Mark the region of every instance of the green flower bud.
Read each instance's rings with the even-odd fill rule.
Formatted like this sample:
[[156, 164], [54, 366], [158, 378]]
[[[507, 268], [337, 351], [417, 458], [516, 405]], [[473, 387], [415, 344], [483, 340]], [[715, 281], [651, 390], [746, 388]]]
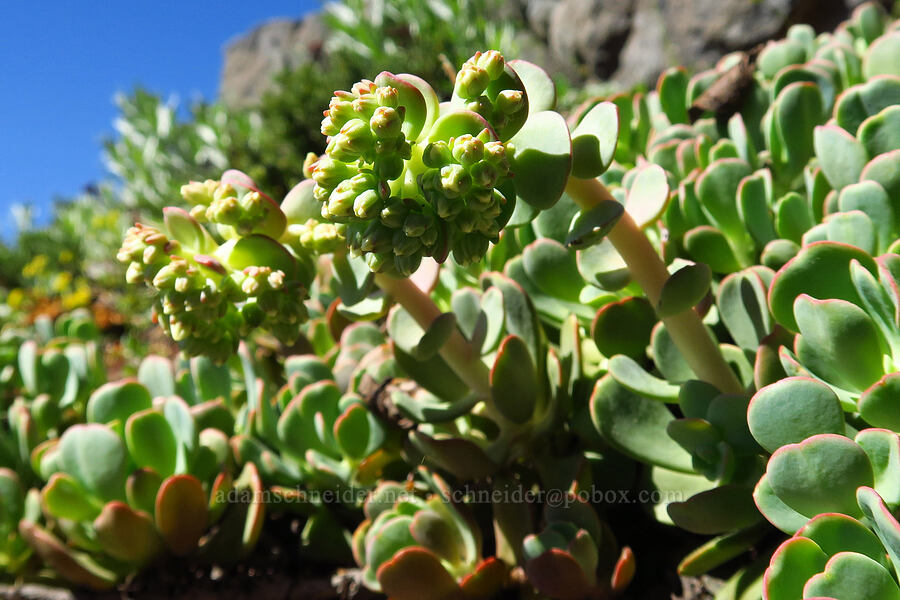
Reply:
[[351, 93], [357, 97], [367, 94], [371, 94], [376, 91], [377, 87], [371, 80], [364, 79], [354, 84], [351, 88]]
[[352, 176], [348, 181], [351, 189], [358, 194], [368, 190], [375, 190], [378, 186], [378, 180], [373, 173], [366, 171], [361, 171]]
[[[320, 127], [320, 131], [324, 136], [329, 137], [336, 135], [340, 131], [340, 126], [332, 120], [330, 116], [326, 116], [323, 120]], [[328, 114], [326, 110], [326, 115]]]
[[216, 198], [206, 211], [206, 216], [211, 222], [227, 225], [236, 226], [242, 218], [243, 214], [242, 208], [237, 198], [233, 196]]
[[456, 79], [455, 90], [456, 95], [460, 97], [468, 100], [477, 98], [483, 94], [490, 83], [491, 78], [485, 69], [474, 64], [466, 64], [459, 72]]
[[375, 89], [375, 96], [379, 105], [386, 107], [397, 108], [399, 105], [399, 93], [397, 89], [389, 86], [383, 86]]
[[481, 189], [477, 190], [474, 190], [465, 196], [468, 205], [480, 211], [490, 206], [494, 200], [494, 190], [490, 189]]
[[414, 273], [420, 267], [422, 256], [418, 254], [406, 256], [394, 256], [394, 268], [398, 275], [404, 277], [408, 277]]
[[440, 196], [434, 203], [435, 210], [439, 217], [449, 221], [453, 220], [457, 217], [464, 207], [464, 203], [458, 198], [449, 198], [445, 196]]
[[304, 161], [302, 171], [305, 179], [311, 179], [313, 176], [313, 171], [319, 159], [319, 157], [316, 153], [312, 152], [308, 152], [306, 156]]
[[498, 110], [505, 115], [512, 115], [524, 108], [524, 96], [522, 91], [518, 90], [503, 90], [498, 95], [495, 101], [495, 105]]
[[126, 282], [132, 284], [140, 283], [144, 278], [144, 272], [140, 263], [134, 262], [130, 262], [126, 270]]
[[193, 181], [188, 184], [181, 186], [180, 191], [182, 198], [191, 205], [207, 205], [212, 202], [214, 193], [220, 182], [209, 179], [203, 182], [199, 182]]
[[452, 154], [447, 142], [441, 141], [437, 141], [428, 144], [423, 152], [422, 159], [424, 164], [429, 168], [436, 169], [441, 167], [451, 162], [452, 158]]
[[484, 145], [482, 141], [470, 135], [466, 134], [453, 140], [452, 157], [464, 167], [468, 167], [482, 160], [484, 153]]
[[380, 213], [380, 222], [385, 226], [391, 228], [398, 228], [402, 226], [409, 211], [402, 201], [397, 198], [390, 198]]
[[387, 260], [385, 256], [377, 254], [371, 253], [365, 256], [365, 261], [370, 270], [377, 273], [382, 271], [384, 268]]
[[353, 109], [356, 114], [356, 117], [367, 120], [372, 117], [376, 110], [380, 106], [376, 98], [373, 94], [367, 94], [356, 99], [352, 103]]
[[503, 142], [495, 141], [485, 143], [484, 148], [484, 159], [492, 164], [497, 165], [506, 164], [508, 167], [507, 147], [509, 144], [504, 145]]
[[452, 251], [454, 260], [461, 265], [465, 266], [481, 260], [487, 251], [488, 245], [488, 240], [483, 236], [477, 233], [465, 235], [459, 238], [454, 245]]
[[[159, 270], [154, 277], [151, 284], [159, 290], [174, 289], [177, 285], [184, 288], [187, 282], [178, 280], [187, 280], [188, 276], [192, 274], [192, 269], [185, 259], [178, 257], [173, 257], [173, 260]], [[183, 289], [178, 291], [186, 291]]]
[[457, 164], [451, 164], [440, 169], [441, 179], [441, 185], [444, 191], [449, 195], [462, 195], [470, 189], [472, 181], [471, 178], [462, 166]]
[[392, 239], [392, 248], [395, 256], [410, 256], [420, 251], [422, 247], [422, 245], [419, 239], [413, 237], [409, 237], [401, 230], [396, 230]]
[[339, 161], [350, 162], [356, 160], [373, 149], [373, 138], [367, 122], [360, 119], [351, 119], [343, 126], [338, 134], [331, 138], [326, 151], [330, 155]]
[[369, 122], [371, 128], [376, 137], [381, 138], [393, 138], [400, 135], [403, 121], [398, 111], [393, 108], [381, 106], [374, 110], [374, 113]]
[[326, 113], [327, 117], [332, 121], [335, 126], [341, 127], [349, 120], [357, 117], [357, 116], [351, 101], [334, 95], [329, 103], [329, 107]]
[[326, 155], [317, 161], [312, 171], [312, 179], [320, 186], [330, 191], [337, 186], [340, 182], [353, 176], [356, 171], [343, 162], [335, 160], [331, 157]]
[[485, 161], [480, 161], [472, 166], [469, 170], [469, 174], [471, 177], [474, 185], [483, 188], [493, 188], [499, 178], [500, 174], [497, 168], [491, 164]]
[[381, 199], [375, 190], [369, 189], [358, 195], [354, 201], [353, 208], [353, 212], [358, 218], [365, 219], [369, 219], [373, 218], [379, 214], [381, 209], [382, 203]]
[[413, 238], [417, 238], [423, 235], [428, 228], [433, 227], [433, 223], [431, 217], [425, 214], [412, 212], [407, 217], [403, 226], [403, 231], [405, 235]]
[[199, 222], [202, 223], [207, 221], [207, 215], [206, 215], [208, 207], [203, 205], [196, 205], [190, 209], [189, 213], [191, 216], [193, 218]]
[[266, 315], [259, 305], [256, 301], [251, 300], [245, 303], [240, 309], [240, 314], [249, 328], [256, 328], [261, 326], [266, 319]]
[[353, 207], [355, 199], [359, 192], [353, 188], [352, 180], [345, 180], [332, 191], [328, 198], [327, 202], [323, 207], [323, 214], [326, 218], [337, 217], [346, 217], [353, 214]]
[[497, 79], [503, 74], [505, 66], [505, 59], [497, 50], [490, 50], [484, 53], [477, 53], [474, 57], [476, 64], [487, 72], [492, 81]]
[[385, 227], [374, 221], [365, 231], [361, 237], [359, 245], [359, 250], [363, 252], [383, 253], [390, 252], [392, 248], [393, 230]]

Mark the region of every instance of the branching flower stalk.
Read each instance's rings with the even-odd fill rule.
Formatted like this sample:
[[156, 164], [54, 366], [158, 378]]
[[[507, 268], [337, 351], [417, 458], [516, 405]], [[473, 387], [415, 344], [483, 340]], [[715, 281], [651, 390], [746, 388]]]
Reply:
[[[739, 394], [743, 392], [743, 387], [722, 355], [713, 339], [708, 333], [699, 316], [692, 308], [675, 315], [661, 318], [676, 345], [695, 374], [701, 379], [715, 386], [723, 392]], [[630, 216], [625, 212], [607, 236], [626, 264], [633, 278], [642, 288], [653, 305], [658, 306], [662, 287], [670, 275], [665, 265], [646, 237]], [[567, 192], [583, 210], [588, 210], [605, 200], [615, 200], [600, 180], [570, 177], [567, 184]]]

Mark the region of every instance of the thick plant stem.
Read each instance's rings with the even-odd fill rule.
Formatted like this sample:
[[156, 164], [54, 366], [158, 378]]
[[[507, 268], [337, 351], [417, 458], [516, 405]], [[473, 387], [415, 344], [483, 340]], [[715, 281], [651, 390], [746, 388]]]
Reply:
[[[694, 310], [690, 309], [673, 316], [661, 318], [673, 341], [697, 377], [713, 385], [724, 393], [743, 393], [743, 387], [721, 353], [717, 345]], [[607, 237], [624, 260], [633, 278], [642, 288], [653, 305], [657, 307], [663, 285], [669, 276], [667, 268], [645, 235], [626, 211]], [[605, 200], [615, 200], [603, 184], [597, 179], [581, 179], [570, 177], [566, 188], [568, 193], [584, 211]]]
[[[481, 396], [490, 397], [490, 381], [489, 370], [472, 349], [470, 345], [456, 329], [440, 350], [440, 355], [471, 390]], [[428, 329], [441, 312], [431, 298], [407, 278], [396, 278], [382, 274], [375, 274], [375, 284], [400, 304], [424, 330]]]

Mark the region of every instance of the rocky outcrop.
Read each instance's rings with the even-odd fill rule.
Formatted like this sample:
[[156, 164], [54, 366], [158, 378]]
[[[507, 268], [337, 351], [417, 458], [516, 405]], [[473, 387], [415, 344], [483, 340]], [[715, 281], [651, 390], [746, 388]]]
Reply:
[[543, 38], [554, 60], [570, 67], [569, 71], [586, 79], [610, 80], [625, 86], [641, 83], [651, 84], [667, 65], [682, 64], [693, 70], [706, 68], [727, 52], [749, 48], [761, 42], [783, 34], [791, 24], [803, 22], [812, 24], [817, 30], [828, 30], [847, 17], [860, 0], [518, 0], [533, 32]]
[[231, 106], [240, 107], [252, 105], [260, 99], [264, 91], [271, 85], [273, 76], [283, 69], [295, 67], [301, 63], [319, 59], [327, 32], [320, 16], [314, 12], [299, 20], [274, 20], [257, 27], [247, 34], [226, 45], [220, 88], [220, 98]]
[[[519, 37], [524, 56], [565, 75], [574, 82], [608, 80], [622, 87], [642, 83], [652, 85], [660, 72], [669, 65], [682, 64], [693, 70], [706, 68], [727, 52], [749, 48], [763, 41], [783, 34], [793, 23], [810, 23], [819, 31], [830, 30], [864, 0], [506, 0], [508, 9], [519, 13], [529, 28]], [[261, 26], [227, 46], [220, 95], [230, 105], [243, 106], [254, 103], [271, 83], [271, 77], [281, 69], [317, 59], [328, 33], [318, 15], [312, 14], [300, 21], [274, 21]]]

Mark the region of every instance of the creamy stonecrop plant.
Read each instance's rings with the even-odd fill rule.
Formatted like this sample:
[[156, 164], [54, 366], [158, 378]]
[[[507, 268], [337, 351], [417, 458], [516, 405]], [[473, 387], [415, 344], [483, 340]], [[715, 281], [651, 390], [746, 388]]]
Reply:
[[[240, 171], [182, 187], [184, 206], [165, 208], [162, 225], [135, 225], [118, 252], [131, 282], [150, 286], [160, 326], [192, 359], [189, 373], [170, 386], [158, 359], [142, 365], [141, 383], [160, 398], [99, 419], [95, 412], [37, 431], [48, 440], [15, 447], [1, 481], [14, 499], [0, 516], [21, 533], [4, 560], [20, 567], [23, 537], [58, 573], [106, 586], [154, 558], [167, 541], [158, 506], [87, 478], [79, 448], [97, 441], [130, 466], [160, 470], [160, 478], [189, 478], [197, 504], [213, 500], [216, 473], [229, 473], [234, 487], [271, 492], [270, 510], [292, 510], [305, 521], [300, 541], [308, 557], [357, 562], [364, 584], [398, 599], [489, 597], [502, 587], [563, 599], [611, 597], [624, 591], [641, 559], [618, 543], [591, 490], [647, 491], [652, 519], [712, 538], [682, 560], [679, 572], [697, 576], [745, 556], [717, 599], [831, 597], [843, 600], [894, 598], [897, 592], [898, 427], [898, 177], [900, 157], [900, 29], [876, 5], [865, 5], [831, 35], [796, 26], [754, 56], [731, 54], [712, 70], [690, 77], [681, 68], [665, 71], [654, 90], [590, 101], [566, 119], [556, 111], [553, 81], [540, 67], [490, 51], [476, 54], [457, 72], [452, 97], [442, 103], [428, 83], [413, 75], [384, 73], [335, 94], [324, 115], [325, 154], [308, 158], [303, 180], [277, 204]], [[520, 489], [565, 492], [566, 507], [497, 501], [485, 508], [449, 500], [468, 483], [502, 495]], [[150, 452], [135, 438], [134, 429], [174, 435], [175, 467], [138, 464]], [[143, 523], [144, 553], [123, 558], [118, 515]], [[230, 508], [245, 531], [239, 554], [254, 545], [264, 507]], [[740, 102], [717, 106], [703, 93], [739, 72]], [[53, 369], [58, 357], [19, 345], [19, 363]], [[349, 490], [373, 494], [332, 503], [316, 501], [315, 494]], [[43, 511], [35, 511], [29, 476], [41, 480]], [[43, 405], [29, 397], [16, 404], [16, 416]], [[80, 499], [83, 512], [67, 514], [64, 494]], [[219, 522], [218, 507], [206, 504], [206, 523]], [[199, 539], [180, 548], [202, 557]]]

